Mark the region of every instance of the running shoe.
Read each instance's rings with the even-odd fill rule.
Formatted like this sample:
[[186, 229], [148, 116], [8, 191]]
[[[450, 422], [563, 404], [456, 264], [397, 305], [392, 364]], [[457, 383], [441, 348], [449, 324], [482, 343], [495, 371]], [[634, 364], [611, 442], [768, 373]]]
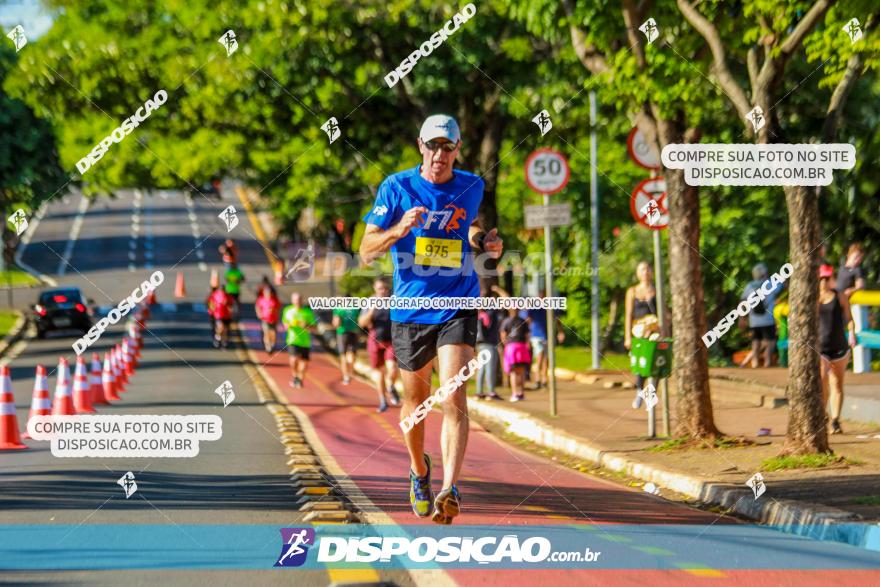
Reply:
[[455, 485], [448, 489], [443, 489], [437, 496], [434, 502], [434, 513], [432, 517], [432, 521], [438, 524], [448, 525], [452, 523], [452, 519], [460, 513], [460, 495]]
[[212, 342], [214, 348], [219, 348], [220, 346], [220, 340], [216, 337], [215, 336]]
[[832, 427], [831, 434], [841, 434], [844, 432], [843, 431], [838, 420], [833, 418], [832, 423]]
[[514, 395], [510, 398], [509, 402], [514, 402], [523, 401], [525, 398], [523, 394], [519, 394], [521, 395]]
[[486, 399], [488, 396], [484, 394], [480, 393], [478, 393], [474, 395], [475, 399], [480, 400]]
[[382, 413], [388, 410], [388, 404], [384, 401], [382, 401], [379, 406], [377, 410], [378, 413]]
[[503, 400], [503, 399], [500, 395], [496, 393], [492, 393], [484, 397], [487, 401], [496, 400]]
[[267, 344], [267, 345], [264, 346], [266, 352], [271, 354], [273, 350], [273, 346]]
[[431, 487], [431, 473], [432, 463], [429, 455], [425, 452], [424, 457], [427, 467], [427, 474], [423, 477], [417, 477], [410, 469], [410, 481], [411, 485], [410, 496], [410, 500], [413, 511], [418, 517], [427, 517], [431, 515], [432, 511], [432, 504], [434, 497]]
[[349, 385], [351, 380], [350, 381], [350, 377], [346, 376], [344, 376], [342, 380], [343, 385]]
[[391, 385], [389, 390], [391, 397], [391, 402], [390, 402], [392, 406], [396, 406], [400, 405], [400, 397], [394, 385]]
[[298, 388], [302, 388], [303, 386], [302, 380], [298, 377], [294, 377], [293, 380], [294, 387]]

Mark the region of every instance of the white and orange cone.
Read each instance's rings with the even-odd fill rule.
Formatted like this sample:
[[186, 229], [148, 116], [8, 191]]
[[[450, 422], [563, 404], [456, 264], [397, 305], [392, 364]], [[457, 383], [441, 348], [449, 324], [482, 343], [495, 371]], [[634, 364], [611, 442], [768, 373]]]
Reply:
[[121, 356], [125, 374], [127, 381], [134, 373], [134, 367], [131, 354], [131, 349], [127, 338], [123, 338]]
[[71, 388], [71, 383], [69, 367], [66, 358], [59, 358], [59, 364], [57, 369], [56, 382], [52, 412], [52, 416], [65, 415], [75, 415], [76, 413], [74, 406]]
[[109, 400], [118, 400], [122, 399], [117, 393], [116, 379], [113, 371], [111, 355], [110, 353], [105, 353], [103, 368], [101, 379], [104, 397]]
[[5, 365], [0, 367], [0, 450], [10, 450], [27, 449], [28, 447], [21, 442], [21, 438], [19, 431], [13, 393], [9, 371], [9, 367]]
[[109, 404], [109, 398], [105, 397], [102, 385], [101, 376], [101, 363], [98, 353], [93, 352], [89, 377], [89, 386], [93, 405], [105, 404]]
[[96, 413], [92, 404], [91, 397], [91, 391], [88, 378], [89, 374], [86, 365], [84, 357], [78, 356], [74, 375], [73, 392], [74, 407], [78, 413]]
[[[49, 396], [47, 376], [46, 369], [41, 365], [37, 365], [32, 400], [28, 421], [37, 416], [51, 415], [52, 409], [52, 405]], [[30, 438], [26, 426], [22, 438]]]
[[123, 367], [121, 349], [121, 347], [118, 343], [112, 350], [112, 358], [114, 369], [114, 375], [116, 376], [117, 388], [120, 393], [124, 392], [128, 381]]

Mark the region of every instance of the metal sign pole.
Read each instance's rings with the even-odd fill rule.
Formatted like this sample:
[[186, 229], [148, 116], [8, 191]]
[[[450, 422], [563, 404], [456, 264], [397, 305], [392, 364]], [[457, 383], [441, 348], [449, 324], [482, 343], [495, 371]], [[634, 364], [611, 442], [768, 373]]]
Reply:
[[596, 123], [596, 96], [594, 91], [590, 91], [589, 98], [591, 133], [590, 131], [590, 158], [591, 168], [590, 191], [591, 213], [591, 310], [591, 323], [592, 369], [596, 370], [600, 368], [600, 301], [598, 267], [599, 261], [598, 255], [599, 243], [599, 217], [598, 194]]
[[[555, 315], [554, 310], [547, 308], [547, 329], [548, 345], [547, 352], [549, 384], [550, 406], [550, 415], [555, 417], [557, 414], [557, 404], [555, 370]], [[545, 254], [546, 284], [546, 291], [547, 297], [553, 297], [552, 237], [551, 227], [549, 221], [544, 226]], [[549, 195], [543, 194], [543, 204], [545, 207], [549, 206]]]
[[[661, 336], [666, 327], [664, 281], [660, 231], [655, 229], [653, 237], [654, 253], [655, 277], [655, 283], [658, 317], [661, 329]], [[661, 393], [663, 405], [662, 419], [663, 427], [663, 433], [667, 438], [670, 434], [668, 384], [668, 378], [662, 378], [658, 383]], [[653, 411], [652, 409], [651, 420], [651, 426], [653, 429]]]

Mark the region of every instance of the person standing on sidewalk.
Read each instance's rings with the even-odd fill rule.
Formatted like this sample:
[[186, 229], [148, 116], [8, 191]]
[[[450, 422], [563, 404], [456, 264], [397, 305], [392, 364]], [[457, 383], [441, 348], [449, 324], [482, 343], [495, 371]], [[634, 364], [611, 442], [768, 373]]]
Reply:
[[[548, 386], [548, 332], [547, 309], [531, 309], [522, 311], [519, 315], [529, 323], [529, 340], [531, 347], [531, 353], [536, 369], [534, 391]], [[564, 332], [558, 319], [553, 311], [556, 324], [557, 341], [560, 345], [564, 340]], [[546, 290], [541, 289], [538, 298], [546, 298]]]
[[[477, 327], [476, 350], [478, 355], [484, 351], [490, 353], [491, 359], [479, 367], [477, 372], [476, 399], [498, 400], [503, 399], [496, 393], [495, 388], [499, 358], [498, 348], [501, 343], [500, 332], [502, 322], [505, 318], [505, 312], [496, 309], [479, 310], [477, 317]], [[510, 297], [507, 292], [497, 285], [488, 290], [481, 291], [481, 297], [490, 297], [490, 294], [496, 293], [501, 297]]]
[[281, 307], [281, 303], [274, 288], [269, 283], [262, 283], [255, 304], [255, 308], [257, 315], [261, 322], [262, 335], [264, 347], [267, 353], [272, 353], [276, 344], [277, 330]]
[[525, 374], [530, 365], [532, 360], [529, 341], [529, 326], [526, 320], [514, 310], [509, 310], [509, 317], [501, 324], [501, 339], [504, 344], [504, 370], [509, 375], [511, 391], [511, 397], [509, 401], [514, 402], [525, 400]]
[[843, 294], [849, 299], [854, 292], [865, 288], [866, 283], [863, 270], [860, 265], [864, 257], [863, 247], [861, 243], [855, 242], [850, 245], [845, 259], [838, 273], [836, 289], [838, 292]]
[[[770, 367], [777, 337], [773, 312], [775, 305], [775, 300], [784, 289], [784, 284], [779, 284], [750, 311], [747, 318], [752, 338], [750, 357], [752, 368], [759, 368], [759, 358], [763, 357], [763, 367]], [[747, 300], [752, 293], [760, 289], [770, 276], [767, 266], [763, 263], [758, 263], [752, 268], [753, 281], [749, 282], [743, 292], [741, 300]], [[740, 319], [743, 323], [746, 318]]]
[[[357, 324], [368, 332], [367, 343], [367, 349], [379, 400], [378, 412], [382, 413], [388, 409], [388, 399], [393, 406], [399, 405], [400, 399], [394, 384], [398, 374], [396, 361], [392, 341], [392, 333], [391, 310], [373, 307], [362, 310]], [[374, 298], [386, 298], [390, 296], [390, 288], [387, 282], [382, 278], [378, 278], [373, 281]]]
[[[636, 323], [651, 316], [657, 321], [656, 293], [653, 283], [653, 272], [650, 264], [643, 260], [638, 263], [636, 269], [637, 284], [627, 289], [625, 300], [625, 322], [624, 345], [627, 350], [632, 348], [633, 328]], [[636, 375], [636, 395], [633, 401], [633, 409], [641, 408], [642, 396], [638, 393], [644, 388], [645, 378], [641, 375]]]
[[282, 315], [282, 321], [287, 329], [286, 342], [290, 356], [289, 361], [292, 377], [290, 385], [295, 388], [302, 388], [308, 363], [310, 358], [311, 334], [315, 329], [317, 322], [310, 307], [304, 306], [302, 297], [297, 291], [291, 295], [291, 304], [284, 308]]
[[830, 391], [830, 434], [839, 434], [843, 432], [839, 422], [843, 399], [843, 384], [845, 372], [851, 355], [850, 347], [854, 347], [856, 342], [849, 301], [845, 292], [834, 289], [834, 268], [830, 265], [821, 265], [819, 271], [819, 338], [823, 400], [823, 405], [827, 407]]
[[[360, 248], [361, 259], [367, 264], [391, 250], [394, 266], [394, 295], [399, 298], [425, 297], [430, 298], [479, 297], [479, 286], [471, 251], [499, 258], [504, 246], [495, 228], [485, 233], [477, 223], [478, 210], [483, 197], [484, 183], [480, 176], [454, 169], [454, 162], [461, 148], [458, 123], [451, 116], [435, 115], [427, 118], [421, 127], [418, 145], [423, 160], [419, 166], [389, 176], [380, 184], [374, 205], [364, 219], [367, 224]], [[476, 311], [472, 309], [437, 308], [417, 309], [394, 308], [391, 313], [393, 346], [404, 384], [404, 407], [400, 414], [402, 420], [410, 416], [430, 395], [432, 360], [438, 358], [440, 382], [449, 381], [473, 358], [476, 335]], [[424, 450], [424, 421], [417, 423], [404, 434], [411, 462], [410, 479], [410, 500], [413, 511], [419, 517], [431, 516], [434, 523], [449, 524], [460, 511], [460, 495], [456, 486], [467, 446], [469, 423], [465, 391], [463, 383], [442, 404], [443, 485], [435, 500], [431, 486], [431, 458]]]
[[[335, 308], [332, 313], [332, 325], [336, 328], [337, 348], [342, 376], [342, 383], [346, 385], [350, 384], [351, 377], [354, 372], [354, 366], [358, 343], [358, 335], [361, 329], [358, 325], [359, 309], [353, 309]], [[349, 297], [346, 292], [343, 297]]]

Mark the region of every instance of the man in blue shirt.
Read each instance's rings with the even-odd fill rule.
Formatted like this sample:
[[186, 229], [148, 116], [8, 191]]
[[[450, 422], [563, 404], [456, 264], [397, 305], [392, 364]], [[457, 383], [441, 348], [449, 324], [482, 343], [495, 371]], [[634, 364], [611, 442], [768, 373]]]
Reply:
[[[501, 256], [503, 244], [495, 228], [486, 233], [476, 224], [477, 213], [483, 196], [484, 182], [478, 175], [454, 169], [454, 163], [462, 145], [456, 120], [446, 114], [427, 117], [421, 128], [418, 144], [423, 160], [419, 166], [388, 176], [379, 187], [374, 205], [364, 219], [367, 225], [359, 252], [364, 262], [368, 264], [390, 250], [394, 264], [394, 296], [398, 298], [479, 297], [479, 285], [471, 252], [485, 253], [496, 259]], [[476, 335], [476, 310], [444, 309], [392, 309], [392, 343], [405, 389], [401, 419], [411, 416], [430, 394], [433, 358], [438, 357], [440, 385], [451, 380], [473, 358]], [[449, 524], [460, 511], [460, 497], [455, 484], [459, 476], [467, 443], [469, 424], [464, 383], [442, 405], [444, 422], [442, 434], [444, 480], [441, 492], [434, 498], [430, 484], [431, 459], [424, 451], [424, 421], [415, 424], [404, 435], [411, 461], [410, 479], [411, 485], [410, 499], [413, 510], [420, 517], [432, 516], [434, 523]]]

